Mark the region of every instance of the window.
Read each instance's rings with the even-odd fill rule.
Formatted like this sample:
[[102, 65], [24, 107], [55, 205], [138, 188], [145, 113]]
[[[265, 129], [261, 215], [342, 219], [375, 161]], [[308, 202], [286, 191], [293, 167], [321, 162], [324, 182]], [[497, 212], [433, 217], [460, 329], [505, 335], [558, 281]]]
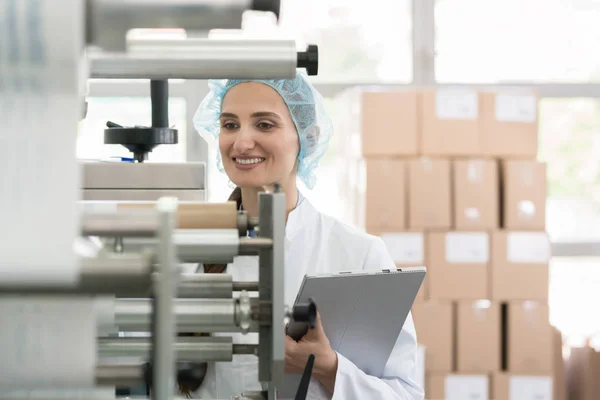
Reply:
[[[131, 157], [131, 153], [121, 145], [104, 145], [104, 131], [107, 121], [111, 121], [123, 126], [132, 126], [136, 125], [151, 126], [151, 104], [149, 98], [116, 97], [87, 98], [88, 104], [87, 116], [80, 124], [77, 146], [77, 156], [81, 159], [108, 159], [112, 157]], [[169, 98], [169, 124], [178, 130], [178, 145], [164, 145], [156, 147], [148, 156], [148, 162], [185, 162], [185, 146], [187, 130], [186, 117], [186, 104], [183, 98]]]
[[600, 81], [600, 53], [594, 50], [600, 41], [600, 2], [593, 0], [505, 0], [501, 1], [481, 0], [438, 0], [435, 7], [436, 41], [436, 77], [439, 82], [470, 83], [479, 83], [509, 81], [532, 81], [575, 82]]
[[412, 21], [410, 0], [282, 0], [279, 26], [272, 14], [256, 12], [245, 12], [241, 32], [221, 31], [210, 32], [212, 37], [233, 37], [266, 38], [271, 39], [275, 37], [296, 41], [301, 50], [308, 44], [318, 44], [320, 49], [319, 78], [329, 81], [380, 81], [406, 83], [412, 81]]
[[550, 322], [566, 335], [570, 344], [581, 345], [586, 336], [600, 333], [600, 316], [597, 311], [597, 306], [600, 302], [600, 293], [597, 288], [600, 281], [600, 258], [562, 258], [554, 257], [551, 262], [550, 297], [549, 301], [550, 307]]
[[540, 159], [547, 162], [548, 176], [547, 227], [552, 241], [583, 241], [600, 239], [600, 164], [597, 156], [600, 151], [600, 100], [588, 99], [542, 99], [540, 105]]

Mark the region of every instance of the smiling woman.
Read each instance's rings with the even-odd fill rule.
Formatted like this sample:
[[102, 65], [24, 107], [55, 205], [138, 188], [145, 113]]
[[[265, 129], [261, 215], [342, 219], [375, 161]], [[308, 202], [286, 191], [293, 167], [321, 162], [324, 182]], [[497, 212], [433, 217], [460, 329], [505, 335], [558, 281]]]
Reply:
[[[246, 188], [251, 187], [255, 188], [268, 187], [276, 183], [281, 184], [286, 193], [290, 187], [295, 189], [296, 179], [297, 161], [300, 149], [298, 135], [290, 113], [282, 97], [272, 87], [256, 82], [244, 82], [230, 89], [224, 98], [220, 119], [221, 125], [221, 134], [219, 138], [219, 147], [225, 171], [233, 183], [239, 187]], [[250, 96], [256, 99], [251, 102], [244, 101]]]
[[[237, 187], [229, 197], [251, 216], [258, 216], [258, 196], [260, 192], [278, 185], [285, 195], [287, 211], [284, 263], [276, 267], [284, 269], [284, 303], [292, 306], [305, 274], [372, 269], [395, 269], [395, 265], [381, 239], [344, 224], [318, 211], [297, 189], [297, 177], [311, 190], [316, 184], [315, 170], [326, 149], [332, 135], [332, 123], [325, 111], [323, 99], [303, 74], [291, 80], [213, 81], [209, 83], [211, 91], [201, 104], [194, 118], [195, 127], [204, 138], [218, 139], [217, 165]], [[317, 325], [296, 342], [292, 337], [285, 337], [285, 374], [296, 374], [302, 369], [311, 353], [315, 356], [312, 381], [309, 389], [310, 397], [356, 400], [369, 398], [423, 400], [423, 389], [416, 381], [416, 337], [413, 320], [409, 314], [381, 376], [368, 375], [332, 347], [319, 318]], [[257, 359], [253, 356], [239, 355], [230, 363], [216, 363], [208, 368], [205, 384], [194, 397], [201, 398], [227, 398], [246, 391], [260, 390]], [[257, 281], [259, 268], [257, 256], [236, 257], [229, 265], [203, 265], [204, 272], [227, 272], [236, 281]], [[258, 339], [257, 334], [237, 335], [233, 337], [235, 343], [255, 343]], [[364, 337], [365, 346], [376, 345]], [[291, 389], [284, 385], [280, 393]]]

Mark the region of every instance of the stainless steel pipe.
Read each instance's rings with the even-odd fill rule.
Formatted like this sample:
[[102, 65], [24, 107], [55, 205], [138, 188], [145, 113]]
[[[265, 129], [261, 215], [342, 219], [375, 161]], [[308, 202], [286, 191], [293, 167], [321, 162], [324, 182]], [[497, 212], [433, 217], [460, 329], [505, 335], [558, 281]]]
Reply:
[[[237, 325], [240, 315], [236, 299], [180, 299], [175, 302], [174, 313], [178, 332], [240, 332], [241, 328]], [[115, 301], [114, 314], [114, 325], [118, 327], [120, 331], [141, 332], [146, 332], [150, 331], [151, 304], [149, 300], [143, 299], [119, 299]], [[258, 328], [258, 324], [255, 320], [251, 322], [250, 331], [255, 332]]]
[[[138, 363], [104, 363], [101, 361], [96, 368], [96, 384], [99, 386], [136, 386], [143, 382], [144, 378], [144, 366]], [[258, 355], [257, 350], [257, 345], [237, 344], [233, 344], [231, 348], [234, 354]], [[190, 359], [187, 354], [182, 358], [188, 361], [196, 361], [195, 359]], [[122, 352], [116, 356], [125, 356]], [[197, 361], [211, 361], [206, 359]], [[228, 339], [223, 336], [222, 339]], [[179, 347], [176, 344], [175, 348]]]
[[46, 287], [8, 286], [4, 287], [0, 281], [0, 292], [5, 293], [32, 294], [92, 294], [96, 295], [107, 294], [119, 296], [133, 294], [148, 294], [151, 282], [152, 262], [153, 254], [147, 251], [141, 253], [121, 254], [101, 252], [98, 257], [80, 258], [80, 279], [78, 285], [74, 287]]
[[165, 0], [161, 1], [153, 0], [87, 0], [86, 21], [87, 33], [87, 43], [99, 46], [106, 50], [119, 51], [126, 51], [126, 34], [130, 29], [139, 28], [179, 28], [195, 31], [208, 31], [212, 29], [241, 29], [242, 14], [247, 10], [271, 11], [279, 16], [279, 0]]
[[[186, 263], [193, 263], [197, 262], [210, 263], [228, 263], [233, 261], [234, 257], [239, 254], [240, 241], [238, 229], [205, 229], [183, 230], [176, 230], [173, 236], [179, 261]], [[156, 243], [156, 238], [128, 238], [123, 240], [123, 250], [136, 252], [146, 248], [153, 248]]]
[[178, 289], [178, 298], [214, 298], [231, 299], [234, 292], [232, 276], [227, 274], [183, 274], [181, 282]]
[[139, 385], [144, 379], [144, 369], [142, 365], [136, 364], [99, 364], [96, 368], [96, 384], [99, 386], [119, 386], [126, 387], [131, 386], [133, 387]]
[[156, 41], [139, 41], [133, 42], [127, 53], [89, 53], [90, 69], [91, 78], [116, 78], [133, 79], [142, 78], [159, 80], [172, 79], [295, 79], [298, 62], [298, 55], [294, 41], [279, 41], [267, 40], [261, 41], [233, 40], [186, 39], [164, 41], [161, 47]]
[[[174, 345], [177, 359], [184, 359], [188, 361], [232, 361], [234, 350], [232, 337], [179, 337]], [[151, 341], [147, 338], [98, 338], [98, 356], [101, 358], [128, 357], [148, 359], [151, 348]]]
[[[231, 263], [236, 255], [257, 255], [259, 250], [271, 248], [273, 241], [268, 238], [240, 238], [237, 230], [232, 229], [228, 230], [207, 229], [205, 230], [177, 230], [174, 235], [173, 239], [177, 249], [177, 256], [180, 261], [184, 263]], [[156, 238], [125, 238], [122, 243], [123, 250], [129, 252], [137, 252], [147, 248], [153, 248], [156, 243]]]
[[84, 213], [82, 216], [82, 236], [119, 237], [152, 237], [156, 236], [159, 226], [158, 213], [154, 211], [140, 210], [133, 210], [131, 211], [103, 212], [97, 213]]

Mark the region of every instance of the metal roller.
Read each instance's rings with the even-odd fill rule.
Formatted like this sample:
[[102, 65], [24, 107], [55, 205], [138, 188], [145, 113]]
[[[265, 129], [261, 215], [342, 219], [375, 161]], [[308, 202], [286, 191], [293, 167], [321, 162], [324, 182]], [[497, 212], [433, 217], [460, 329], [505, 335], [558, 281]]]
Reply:
[[82, 236], [98, 236], [103, 237], [107, 236], [128, 237], [155, 237], [159, 226], [158, 215], [155, 211], [147, 210], [128, 210], [119, 212], [85, 213], [82, 216]]
[[118, 296], [135, 293], [139, 295], [147, 294], [151, 284], [152, 260], [154, 256], [149, 252], [126, 254], [104, 253], [97, 257], [85, 258], [80, 259], [80, 278], [76, 287], [42, 287], [10, 286], [4, 287], [0, 281], [0, 291], [4, 293], [27, 294], [88, 294], [92, 295], [113, 294]]
[[[234, 229], [195, 229], [191, 230], [179, 230], [175, 232], [173, 239], [176, 246], [178, 259], [184, 263], [228, 263], [233, 261], [234, 257], [240, 253], [240, 235], [238, 230]], [[150, 238], [128, 238], [123, 240], [123, 251], [133, 252], [142, 250], [145, 248], [152, 248], [155, 244], [157, 240]]]
[[[244, 313], [237, 299], [180, 299], [175, 302], [174, 315], [176, 319], [178, 332], [240, 332], [242, 323], [249, 323], [249, 331], [257, 331], [258, 323], [250, 319], [250, 308]], [[114, 323], [120, 331], [143, 332], [148, 332], [150, 328], [151, 302], [147, 299], [120, 299], [115, 301], [114, 312]]]
[[184, 274], [178, 290], [178, 294], [180, 298], [218, 298], [231, 299], [233, 294], [233, 283], [232, 276], [227, 274]]
[[[213, 203], [190, 202], [188, 203], [182, 202], [178, 203], [177, 217], [177, 229], [238, 229], [238, 210], [235, 202]], [[126, 211], [151, 209], [155, 208], [155, 202], [116, 202], [116, 209]]]
[[[256, 255], [260, 250], [272, 247], [272, 240], [267, 238], [240, 238], [238, 230], [214, 230], [180, 230], [175, 233], [174, 239], [177, 250], [178, 259], [184, 263], [231, 263], [236, 255]], [[122, 247], [124, 251], [132, 252], [139, 251], [154, 246], [156, 242], [155, 239], [147, 238], [127, 238], [122, 241]]]
[[[231, 337], [179, 337], [174, 345], [177, 359], [184, 359], [190, 361], [208, 362], [217, 361], [232, 361], [234, 352], [234, 345]], [[147, 359], [151, 349], [151, 344], [150, 340], [146, 338], [122, 337], [118, 338], [98, 338], [98, 356], [101, 358], [136, 358]], [[244, 350], [253, 354], [253, 348], [241, 348]]]
[[296, 76], [297, 68], [306, 67], [310, 75], [317, 75], [313, 71], [318, 62], [318, 58], [311, 62], [304, 61], [315, 58], [311, 55], [317, 51], [312, 47], [306, 52], [297, 53], [295, 41], [277, 41], [269, 40], [259, 41], [235, 40], [186, 39], [163, 41], [161, 46], [158, 41], [134, 41], [127, 53], [89, 53], [91, 78], [166, 79], [292, 79]]
[[280, 0], [165, 0], [161, 1], [153, 0], [87, 0], [87, 8], [86, 12], [87, 22], [87, 43], [98, 46], [108, 51], [126, 51], [126, 34], [130, 29], [139, 28], [179, 28], [195, 31], [208, 31], [212, 29], [241, 29], [242, 14], [247, 10], [266, 11], [274, 12], [279, 17]]

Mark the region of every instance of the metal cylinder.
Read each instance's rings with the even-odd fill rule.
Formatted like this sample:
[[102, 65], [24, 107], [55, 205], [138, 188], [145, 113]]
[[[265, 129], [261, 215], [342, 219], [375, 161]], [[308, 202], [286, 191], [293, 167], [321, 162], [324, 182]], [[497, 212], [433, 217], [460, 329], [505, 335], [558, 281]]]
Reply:
[[[236, 300], [232, 299], [180, 299], [175, 302], [174, 312], [176, 319], [178, 332], [240, 332], [236, 320]], [[122, 331], [129, 331], [140, 332], [149, 331], [150, 327], [151, 304], [149, 300], [143, 299], [120, 299], [115, 301], [114, 316], [115, 325]], [[253, 323], [251, 330], [256, 329], [257, 325]]]
[[166, 1], [148, 0], [87, 0], [86, 24], [87, 30], [87, 43], [99, 46], [107, 50], [124, 51], [126, 47], [126, 34], [130, 29], [139, 28], [179, 28], [195, 31], [208, 31], [212, 29], [240, 29], [243, 12], [253, 8], [253, 0], [170, 0]]
[[[257, 255], [259, 250], [264, 249], [269, 249], [272, 245], [272, 240], [268, 238], [239, 238], [237, 230], [225, 230], [208, 229], [204, 230], [179, 230], [175, 232], [174, 239], [177, 249], [177, 256], [180, 261], [186, 263], [231, 263], [236, 255]], [[123, 240], [123, 249], [126, 251], [139, 251], [154, 246], [156, 239], [140, 238], [128, 238]]]
[[231, 299], [233, 294], [233, 285], [232, 276], [228, 274], [183, 274], [181, 282], [178, 289], [178, 298], [216, 298]]
[[270, 41], [189, 39], [164, 41], [161, 48], [154, 42], [147, 46], [141, 41], [137, 42], [127, 54], [112, 54], [108, 53], [90, 54], [90, 73], [92, 78], [135, 78], [158, 79], [217, 79], [221, 78], [240, 79], [295, 79], [298, 60], [295, 41]]
[[151, 283], [152, 261], [152, 256], [150, 252], [126, 254], [102, 253], [97, 257], [80, 259], [80, 277], [78, 285], [74, 287], [26, 287], [22, 286], [16, 287], [4, 287], [0, 281], [0, 292], [5, 293], [32, 294], [88, 294], [92, 295], [113, 294], [117, 296], [128, 295], [142, 295], [147, 294]]
[[112, 213], [84, 213], [82, 216], [82, 236], [88, 236], [115, 237], [154, 237], [157, 233], [159, 224], [158, 219], [158, 215], [155, 211], [147, 210], [137, 210], [119, 211]]
[[[240, 238], [237, 230], [231, 229], [207, 229], [205, 230], [180, 230], [176, 231], [173, 238], [176, 246], [178, 260], [184, 263], [227, 263], [232, 262], [235, 256], [239, 254], [239, 248]], [[126, 251], [131, 251], [135, 252], [154, 247], [157, 239], [151, 238], [128, 238], [123, 240], [123, 249]]]
[[152, 306], [150, 310], [150, 322], [152, 334], [151, 361], [155, 367], [153, 371], [153, 398], [160, 399], [168, 399], [174, 391], [176, 374], [175, 367], [175, 358], [173, 352], [173, 343], [176, 339], [177, 327], [177, 320], [173, 313], [176, 297], [177, 268], [176, 249], [172, 237], [176, 227], [177, 200], [170, 198], [162, 198], [157, 203], [157, 209], [160, 215], [159, 238], [159, 244], [157, 252], [157, 266], [156, 271], [160, 274], [159, 279], [153, 279], [152, 296]]
[[[184, 359], [188, 361], [210, 362], [215, 361], [232, 361], [233, 351], [234, 351], [232, 337], [179, 337], [174, 345], [177, 359]], [[151, 347], [151, 341], [147, 338], [98, 338], [98, 357], [105, 358], [125, 357], [147, 359], [150, 353]], [[242, 348], [241, 350], [248, 352], [253, 350], [248, 348]]]
[[239, 248], [240, 240], [238, 231], [234, 229], [224, 229], [220, 230], [195, 230], [177, 231], [174, 238], [177, 248], [178, 257], [180, 261], [192, 263], [198, 262], [209, 263], [228, 263], [233, 261], [234, 257], [239, 254]]
[[[235, 202], [214, 203], [200, 202], [179, 202], [177, 212], [177, 229], [199, 229], [203, 230], [210, 229], [238, 229], [238, 217], [237, 206]], [[117, 201], [115, 202], [103, 202], [106, 203], [112, 203], [119, 210], [153, 210], [156, 206], [155, 202], [133, 201], [127, 201], [123, 202]]]
[[152, 127], [159, 128], [169, 128], [168, 103], [169, 97], [168, 84], [168, 80], [153, 80], [150, 82], [151, 88], [151, 98], [152, 120]]
[[135, 363], [137, 364], [99, 364], [96, 368], [96, 384], [99, 386], [122, 386], [120, 387], [137, 386], [144, 380], [144, 370], [142, 365]]

